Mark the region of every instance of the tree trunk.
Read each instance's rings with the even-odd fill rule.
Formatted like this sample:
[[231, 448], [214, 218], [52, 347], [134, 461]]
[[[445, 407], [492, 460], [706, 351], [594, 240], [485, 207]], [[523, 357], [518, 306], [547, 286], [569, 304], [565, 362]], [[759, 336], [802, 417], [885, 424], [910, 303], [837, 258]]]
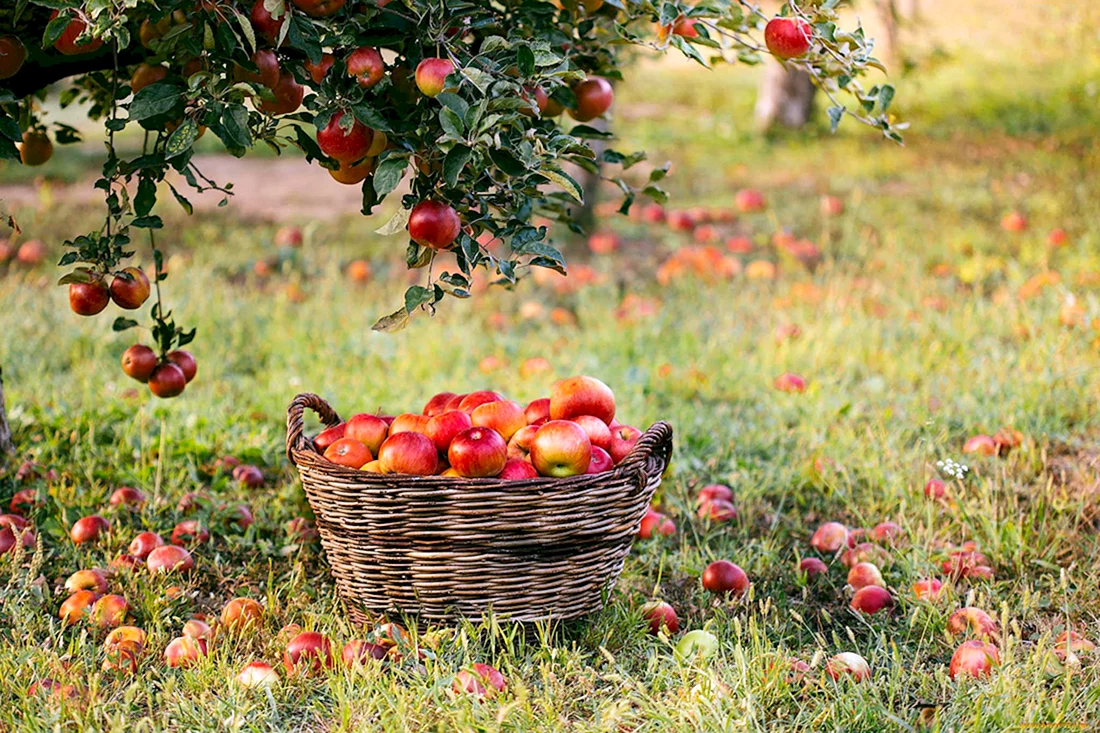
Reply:
[[6, 416], [3, 384], [2, 371], [0, 367], [0, 463], [2, 463], [5, 455], [15, 453], [15, 447], [13, 442], [9, 425]]
[[[583, 193], [584, 203], [576, 218], [577, 223], [588, 233], [594, 232], [597, 224], [595, 213], [595, 208], [598, 202], [602, 180], [600, 176], [584, 169], [580, 169], [580, 183]], [[597, 139], [588, 141], [596, 156], [597, 162], [608, 147], [607, 141]], [[609, 130], [606, 121], [598, 119], [585, 123], [603, 131]]]
[[762, 132], [770, 131], [777, 123], [789, 128], [799, 128], [808, 123], [811, 118], [816, 90], [808, 73], [795, 69], [788, 69], [778, 62], [769, 61], [761, 78], [754, 115], [757, 129]]
[[877, 0], [876, 4], [882, 27], [882, 33], [876, 40], [875, 56], [891, 65], [897, 63], [900, 46], [899, 41], [899, 22], [900, 10], [895, 0]]

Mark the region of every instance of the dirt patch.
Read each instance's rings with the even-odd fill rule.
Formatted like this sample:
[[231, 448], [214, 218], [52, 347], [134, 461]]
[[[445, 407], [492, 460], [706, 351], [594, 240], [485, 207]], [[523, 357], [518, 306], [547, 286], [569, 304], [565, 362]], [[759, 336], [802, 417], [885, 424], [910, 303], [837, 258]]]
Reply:
[[[299, 158], [235, 158], [230, 155], [195, 155], [194, 162], [203, 175], [220, 185], [233, 184], [232, 193], [226, 206], [235, 216], [252, 220], [279, 221], [301, 219], [331, 219], [359, 213], [362, 199], [360, 187], [337, 184], [325, 170], [316, 165], [309, 165]], [[94, 174], [71, 184], [49, 183], [51, 199], [65, 204], [94, 205], [101, 203], [102, 193], [93, 187]], [[15, 185], [0, 185], [0, 199], [6, 207], [37, 206], [42, 200], [38, 185], [19, 184]], [[196, 210], [215, 210], [225, 196], [216, 190], [200, 194], [193, 192], [180, 177], [176, 176], [171, 183], [192, 202]], [[162, 201], [171, 201], [171, 195], [166, 189], [161, 196]]]

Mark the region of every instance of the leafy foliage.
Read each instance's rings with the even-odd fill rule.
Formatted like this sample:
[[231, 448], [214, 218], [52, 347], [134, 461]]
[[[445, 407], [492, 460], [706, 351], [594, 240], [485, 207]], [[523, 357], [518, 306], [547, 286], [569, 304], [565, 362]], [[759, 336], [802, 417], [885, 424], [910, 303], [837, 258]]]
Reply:
[[[62, 93], [62, 106], [87, 102], [90, 116], [103, 120], [111, 140], [98, 187], [104, 191], [107, 214], [102, 230], [73, 238], [62, 265], [80, 264], [91, 272], [112, 273], [132, 254], [130, 229], [146, 229], [150, 247], [161, 219], [153, 213], [159, 189], [166, 187], [188, 213], [192, 204], [169, 180], [177, 173], [195, 190], [233, 191], [206, 178], [193, 162], [194, 143], [208, 130], [236, 157], [262, 142], [278, 152], [297, 147], [307, 159], [335, 172], [341, 164], [322, 153], [313, 133], [343, 111], [342, 127], [357, 120], [388, 141], [362, 184], [364, 214], [369, 215], [407, 180], [397, 224], [420, 199], [443, 200], [457, 211], [465, 227], [453, 245], [458, 271], [433, 271], [435, 252], [410, 241], [407, 254], [409, 268], [426, 268], [426, 283], [408, 289], [403, 310], [376, 323], [384, 331], [402, 327], [416, 309], [433, 309], [445, 296], [468, 297], [473, 269], [484, 266], [509, 286], [533, 266], [565, 271], [565, 261], [540, 221], [557, 221], [576, 231], [574, 217], [584, 191], [569, 171], [586, 170], [615, 183], [624, 194], [623, 213], [639, 195], [664, 201], [660, 180], [668, 168], [657, 168], [638, 187], [627, 171], [646, 156], [607, 149], [598, 157], [590, 142], [609, 135], [585, 123], [569, 125], [551, 115], [553, 105], [576, 109], [575, 85], [591, 75], [620, 80], [628, 48], [675, 49], [705, 66], [716, 63], [758, 63], [767, 51], [755, 38], [768, 19], [755, 5], [738, 0], [710, 0], [694, 5], [672, 0], [508, 0], [499, 4], [456, 0], [386, 0], [329, 4], [334, 12], [322, 18], [316, 0], [257, 0], [251, 8], [225, 0], [31, 0], [0, 12], [0, 27], [12, 28], [32, 54], [23, 70], [0, 85], [0, 157], [16, 158], [22, 132], [45, 129], [37, 103], [49, 81], [71, 77], [73, 85]], [[848, 114], [900, 142], [899, 129], [887, 114], [894, 88], [878, 85], [865, 92], [858, 79], [879, 66], [861, 29], [846, 32], [837, 25], [836, 0], [782, 8], [813, 22], [814, 42], [809, 53], [788, 63], [806, 69], [834, 103], [829, 113], [835, 124]], [[412, 70], [430, 57], [448, 59], [455, 65], [444, 92], [432, 98], [416, 91]], [[348, 54], [360, 48], [381, 49], [387, 65], [380, 82], [365, 85], [347, 71]], [[159, 344], [166, 351], [190, 336], [171, 322], [159, 298], [151, 313]], [[134, 124], [145, 131], [142, 155], [128, 161], [117, 156], [112, 135]], [[84, 27], [74, 44], [99, 41], [102, 45], [67, 62], [53, 47]], [[264, 48], [274, 48], [279, 67], [274, 91], [262, 82]], [[286, 102], [284, 87], [304, 87], [302, 103]], [[483, 244], [497, 238], [509, 244], [508, 254], [494, 254]], [[53, 125], [58, 143], [76, 139], [70, 128]], [[856, 99], [851, 110], [836, 99], [841, 92]], [[156, 72], [151, 84], [139, 84], [140, 75]]]

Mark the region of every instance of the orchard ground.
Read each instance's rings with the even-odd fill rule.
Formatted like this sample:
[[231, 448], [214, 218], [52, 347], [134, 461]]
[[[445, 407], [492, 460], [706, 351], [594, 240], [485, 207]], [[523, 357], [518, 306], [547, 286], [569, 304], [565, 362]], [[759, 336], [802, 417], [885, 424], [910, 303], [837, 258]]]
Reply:
[[[13, 574], [9, 555], [1, 561], [0, 725], [10, 729], [95, 728], [414, 730], [828, 730], [1094, 728], [1100, 696], [1100, 659], [1095, 652], [1067, 667], [1054, 654], [1054, 638], [1067, 628], [1100, 642], [1100, 330], [1100, 152], [1095, 30], [1065, 2], [1047, 7], [1045, 21], [1067, 23], [1063, 33], [1037, 31], [1026, 18], [975, 2], [960, 11], [978, 30], [939, 34], [947, 56], [924, 52], [921, 70], [904, 80], [904, 116], [916, 124], [903, 150], [851, 125], [834, 138], [820, 128], [761, 141], [751, 134], [752, 72], [707, 73], [677, 65], [648, 66], [623, 89], [615, 128], [654, 162], [674, 160], [673, 207], [731, 208], [735, 189], [753, 186], [767, 196], [766, 212], [740, 215], [733, 228], [755, 243], [740, 265], [763, 259], [778, 263], [778, 277], [709, 279], [688, 272], [657, 282], [655, 271], [691, 237], [614, 216], [601, 220], [623, 240], [615, 257], [590, 256], [578, 242], [570, 262], [593, 267], [601, 280], [570, 293], [525, 281], [514, 293], [489, 291], [392, 336], [370, 332], [372, 320], [394, 309], [406, 284], [402, 241], [371, 234], [382, 222], [294, 208], [293, 190], [266, 198], [262, 174], [232, 180], [264, 210], [304, 226], [307, 242], [261, 278], [255, 262], [275, 256], [274, 223], [240, 217], [235, 204], [184, 218], [165, 207], [170, 297], [182, 321], [198, 326], [199, 378], [178, 401], [157, 402], [121, 375], [117, 361], [133, 335], [111, 336], [109, 319], [81, 320], [69, 311], [50, 262], [31, 272], [11, 268], [0, 280], [0, 348], [9, 412], [21, 454], [59, 472], [58, 479], [33, 483], [49, 497], [36, 519], [44, 554]], [[659, 501], [678, 526], [676, 536], [637, 543], [607, 610], [581, 622], [524, 634], [508, 624], [467, 624], [429, 634], [423, 671], [400, 665], [282, 683], [271, 695], [239, 689], [231, 680], [253, 658], [280, 664], [285, 623], [322, 631], [341, 643], [364, 634], [346, 622], [316, 544], [295, 545], [283, 525], [309, 509], [284, 452], [284, 407], [298, 391], [319, 391], [341, 412], [417, 410], [434, 392], [497, 388], [522, 401], [543, 395], [554, 378], [578, 373], [597, 375], [614, 388], [623, 420], [641, 426], [666, 418], [676, 429], [676, 456]], [[102, 640], [83, 625], [64, 631], [57, 619], [64, 577], [81, 568], [107, 564], [144, 527], [166, 534], [183, 518], [176, 501], [193, 489], [252, 506], [257, 522], [248, 532], [224, 531], [195, 551], [198, 571], [174, 600], [143, 572], [113, 581], [152, 640], [134, 677], [102, 672]], [[897, 603], [893, 613], [866, 617], [849, 610], [844, 565], [828, 556], [829, 578], [805, 582], [795, 570], [817, 525], [834, 519], [859, 528], [890, 520], [903, 527], [904, 541], [880, 567]], [[167, 670], [159, 654], [194, 611], [215, 614], [235, 595], [259, 599], [266, 607], [262, 630], [216, 642], [207, 661], [191, 670]], [[959, 642], [945, 631], [949, 613], [964, 605], [981, 606], [1001, 622], [1001, 664], [987, 681], [949, 680], [946, 666]], [[55, 261], [63, 239], [92, 225], [99, 213], [54, 185], [15, 209], [25, 236], [45, 240]], [[683, 631], [707, 628], [721, 648], [710, 661], [678, 662], [671, 641], [646, 635], [639, 609], [653, 597], [673, 604]], [[995, 579], [949, 582], [939, 602], [916, 601], [911, 585], [941, 572], [942, 545], [970, 540], [990, 559]], [[702, 592], [699, 576], [717, 558], [740, 564], [754, 584], [748, 598], [723, 603]], [[716, 526], [695, 518], [694, 493], [712, 481], [733, 487], [739, 519]], [[452, 691], [454, 675], [478, 661], [499, 668], [508, 691], [484, 702]], [[963, 455], [966, 438], [1007, 426], [1023, 433], [1022, 444], [1001, 458]], [[86, 549], [72, 546], [66, 531], [79, 516], [105, 511], [117, 529], [112, 540]], [[265, 467], [266, 488], [245, 489], [206, 468], [227, 454]], [[781, 227], [816, 243], [824, 257], [813, 272], [769, 243]], [[869, 683], [826, 678], [824, 659], [844, 651], [860, 653], [872, 666]], [[152, 500], [137, 516], [107, 510], [107, 496], [120, 484], [140, 487]], [[61, 148], [44, 173], [80, 181], [94, 158]], [[86, 688], [64, 705], [26, 691], [43, 676]], [[344, 272], [350, 260], [369, 259], [375, 279], [358, 286]], [[926, 501], [922, 486], [934, 476], [948, 481], [950, 503]], [[805, 393], [777, 392], [772, 381], [787, 371], [807, 379]], [[823, 218], [818, 199], [827, 192], [844, 200], [843, 215]], [[1018, 209], [1030, 221], [1026, 232], [1005, 232], [1000, 219]], [[812, 664], [805, 684], [787, 679], [791, 656]], [[962, 481], [940, 474], [938, 460], [969, 465]], [[22, 487], [9, 469], [0, 480], [0, 500]], [[539, 356], [552, 370], [520, 377], [522, 364]], [[1067, 230], [1067, 245], [1051, 249], [1046, 238], [1055, 227]], [[7, 165], [4, 184], [31, 180]], [[654, 313], [629, 317], [640, 296]]]

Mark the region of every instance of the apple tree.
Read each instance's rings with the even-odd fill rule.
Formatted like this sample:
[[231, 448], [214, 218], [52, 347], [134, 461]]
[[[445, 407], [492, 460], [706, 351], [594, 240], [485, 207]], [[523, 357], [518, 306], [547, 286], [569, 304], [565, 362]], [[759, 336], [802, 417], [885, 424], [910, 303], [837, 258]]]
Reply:
[[[164, 204], [190, 210], [189, 191], [219, 191], [232, 196], [232, 183], [206, 177], [193, 156], [195, 141], [211, 134], [235, 157], [261, 144], [326, 168], [337, 183], [361, 187], [364, 216], [393, 198], [397, 212], [378, 233], [403, 236], [407, 265], [425, 270], [424, 283], [408, 288], [401, 307], [374, 325], [379, 330], [398, 330], [418, 311], [430, 311], [447, 297], [468, 298], [474, 268], [486, 268], [499, 284], [513, 284], [534, 266], [566, 271], [563, 257], [539, 222], [546, 218], [572, 229], [583, 191], [570, 172], [589, 171], [621, 189], [624, 214], [639, 195], [662, 201], [664, 166], [640, 176], [629, 170], [646, 156], [593, 144], [611, 137], [590, 123], [614, 110], [612, 80], [621, 78], [624, 48], [679, 52], [705, 66], [721, 63], [756, 63], [769, 54], [806, 73], [831, 101], [829, 115], [834, 127], [846, 116], [869, 125], [890, 140], [900, 141], [900, 129], [889, 113], [894, 87], [864, 81], [880, 64], [861, 28], [841, 29], [834, 0], [788, 1], [775, 19], [745, 0], [453, 0], [8, 0], [0, 8], [0, 156], [33, 166], [48, 161], [55, 145], [75, 142], [77, 131], [48, 117], [42, 103], [58, 81], [60, 106], [78, 105], [103, 126], [107, 149], [96, 186], [104, 196], [104, 220], [95, 231], [74, 232], [59, 263], [74, 312], [95, 316], [112, 303], [135, 314], [146, 305], [152, 346], [134, 345], [124, 359], [124, 370], [165, 398], [182, 392], [196, 365], [184, 348], [195, 336], [168, 308], [157, 238]], [[123, 156], [114, 138], [129, 127], [144, 141], [139, 155]], [[126, 264], [141, 247], [154, 265], [151, 274]], [[453, 251], [453, 267], [430, 268], [439, 251]], [[138, 321], [123, 314], [113, 321], [117, 332], [137, 327]], [[490, 239], [505, 243], [507, 252], [485, 246]]]

